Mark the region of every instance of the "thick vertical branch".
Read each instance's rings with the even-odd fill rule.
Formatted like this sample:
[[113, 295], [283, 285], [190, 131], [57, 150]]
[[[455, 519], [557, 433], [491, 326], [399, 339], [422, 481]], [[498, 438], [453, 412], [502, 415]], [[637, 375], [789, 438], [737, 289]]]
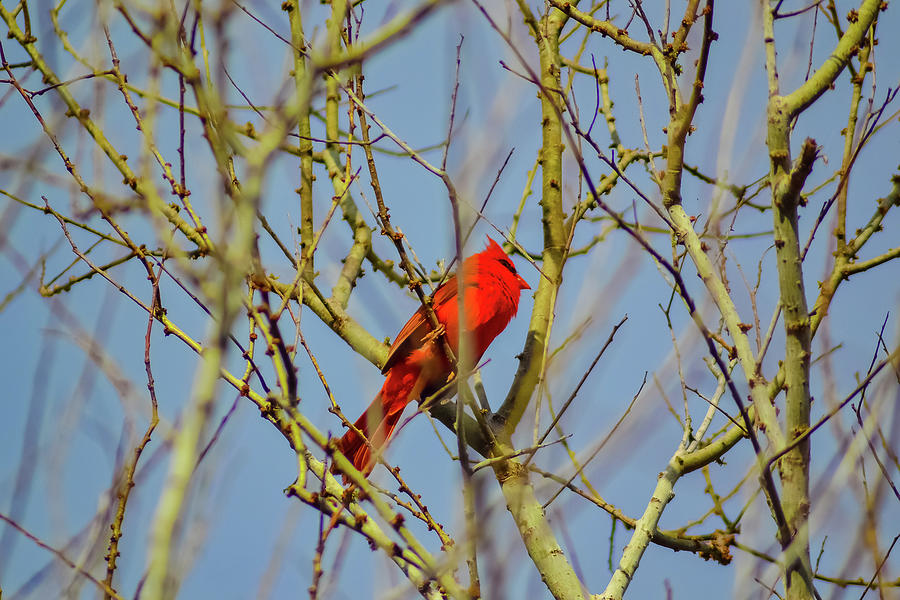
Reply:
[[[784, 386], [786, 390], [785, 417], [788, 445], [809, 430], [810, 401], [809, 384], [811, 327], [803, 279], [802, 259], [797, 227], [800, 193], [816, 156], [815, 141], [806, 139], [797, 166], [792, 169], [790, 150], [790, 122], [829, 88], [846, 65], [874, 21], [881, 3], [876, 0], [864, 0], [860, 6], [858, 20], [848, 28], [827, 60], [802, 86], [789, 95], [780, 95], [777, 71], [773, 9], [764, 2], [763, 17], [769, 94], [767, 143], [770, 159], [770, 185], [772, 190], [774, 233], [781, 304], [784, 310], [785, 343]], [[810, 509], [809, 484], [810, 454], [809, 442], [807, 438], [791, 448], [780, 461], [779, 469], [783, 490], [784, 510], [792, 540], [780, 540], [787, 553], [785, 577], [786, 597], [790, 599], [810, 598], [813, 594], [809, 550], [808, 517]]]
[[[787, 443], [805, 433], [809, 426], [810, 404], [809, 381], [810, 353], [810, 324], [804, 286], [801, 253], [798, 235], [798, 205], [802, 185], [811, 170], [816, 154], [815, 142], [807, 138], [797, 168], [791, 172], [786, 146], [789, 134], [788, 123], [783, 122], [783, 130], [770, 121], [770, 154], [772, 158], [770, 176], [773, 186], [773, 206], [774, 234], [781, 305], [784, 311], [785, 345], [785, 419]], [[809, 443], [807, 439], [795, 447], [780, 460], [779, 469], [783, 492], [783, 505], [792, 540], [782, 540], [783, 547], [790, 543], [788, 555], [789, 565], [785, 577], [788, 598], [809, 598], [811, 591], [804, 580], [811, 573], [809, 553], [808, 518], [810, 506], [809, 489], [809, 472], [810, 462]], [[779, 150], [772, 154], [773, 146]]]
[[559, 49], [559, 32], [566, 18], [562, 12], [553, 11], [536, 26], [534, 36], [538, 45], [540, 61], [542, 147], [540, 160], [542, 168], [542, 197], [541, 202], [544, 245], [542, 256], [542, 271], [545, 276], [540, 278], [529, 325], [529, 331], [514, 381], [504, 402], [495, 415], [495, 422], [511, 433], [523, 416], [539, 378], [544, 349], [549, 336], [557, 290], [560, 284], [565, 257], [566, 236], [562, 203], [562, 156], [563, 152], [561, 116], [566, 109], [559, 95], [561, 90]]
[[[326, 87], [326, 103], [325, 107], [326, 117], [326, 151], [335, 155], [341, 150], [338, 143], [339, 135], [339, 104], [340, 96], [337, 72], [325, 71]], [[329, 56], [336, 56], [341, 55], [342, 28], [347, 8], [346, 0], [333, 0], [332, 5], [332, 14], [328, 21], [328, 32]]]
[[[519, 2], [520, 7], [538, 45], [540, 60], [540, 88], [542, 140], [541, 160], [542, 170], [542, 219], [544, 242], [542, 269], [544, 276], [539, 280], [527, 338], [515, 379], [503, 404], [494, 416], [494, 422], [502, 431], [494, 452], [507, 453], [513, 449], [506, 443], [527, 408], [541, 371], [566, 254], [566, 237], [562, 204], [562, 125], [560, 117], [565, 109], [561, 96], [559, 45], [559, 33], [567, 18], [562, 12], [552, 11], [537, 23], [525, 2]], [[582, 585], [558, 542], [541, 505], [536, 498], [525, 467], [513, 459], [495, 463], [495, 475], [529, 556], [551, 594], [558, 600], [585, 598]]]
[[[305, 277], [310, 281], [314, 272], [313, 256], [307, 256], [314, 236], [313, 213], [313, 149], [309, 116], [310, 108], [306, 103], [298, 116], [298, 125], [300, 164], [300, 215], [301, 261], [305, 261]], [[303, 86], [311, 85], [305, 52], [305, 37], [303, 32], [302, 17], [298, 0], [293, 0], [288, 6], [294, 58], [294, 76], [298, 97], [304, 95]]]
[[[784, 325], [786, 336], [784, 361], [786, 397], [785, 409], [786, 443], [804, 434], [809, 427], [809, 407], [810, 326], [803, 279], [802, 260], [798, 234], [798, 205], [803, 183], [810, 172], [816, 155], [815, 141], [806, 139], [798, 169], [792, 172], [790, 152], [790, 123], [792, 115], [779, 93], [775, 44], [773, 10], [767, 3], [764, 7], [764, 30], [769, 94], [767, 143], [770, 160], [769, 180], [772, 192], [772, 207], [780, 300], [784, 313]], [[791, 538], [779, 540], [786, 554], [784, 581], [787, 599], [812, 598], [808, 529], [807, 525], [810, 505], [809, 494], [809, 443], [805, 440], [787, 453], [779, 464], [784, 512]]]

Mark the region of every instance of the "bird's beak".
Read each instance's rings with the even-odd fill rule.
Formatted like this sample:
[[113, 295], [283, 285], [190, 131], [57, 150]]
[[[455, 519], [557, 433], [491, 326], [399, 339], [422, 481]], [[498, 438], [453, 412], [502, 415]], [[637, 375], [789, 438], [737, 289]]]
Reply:
[[516, 277], [518, 282], [521, 289], [531, 289], [530, 285], [528, 284], [526, 280], [519, 275], [517, 273]]

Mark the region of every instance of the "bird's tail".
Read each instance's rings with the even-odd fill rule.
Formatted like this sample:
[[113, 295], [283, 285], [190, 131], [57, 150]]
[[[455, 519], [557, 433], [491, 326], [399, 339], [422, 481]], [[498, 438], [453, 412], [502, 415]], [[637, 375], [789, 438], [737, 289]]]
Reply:
[[[375, 398], [368, 408], [355, 422], [354, 426], [365, 435], [372, 447], [377, 450], [381, 449], [390, 437], [402, 414], [402, 406], [397, 407], [390, 400], [383, 401], [383, 390]], [[369, 444], [355, 431], [351, 428], [338, 442], [338, 448], [353, 464], [356, 469], [366, 475], [373, 469], [375, 462], [372, 456]]]
[[353, 463], [354, 467], [365, 475], [371, 473], [376, 461], [372, 454], [373, 449], [377, 452], [382, 450], [396, 427], [406, 405], [411, 401], [419, 398], [434, 376], [434, 367], [430, 362], [410, 358], [402, 362], [394, 365], [388, 370], [383, 386], [368, 408], [355, 422], [355, 427], [364, 434], [369, 444], [352, 429], [346, 432], [337, 444], [342, 453]]

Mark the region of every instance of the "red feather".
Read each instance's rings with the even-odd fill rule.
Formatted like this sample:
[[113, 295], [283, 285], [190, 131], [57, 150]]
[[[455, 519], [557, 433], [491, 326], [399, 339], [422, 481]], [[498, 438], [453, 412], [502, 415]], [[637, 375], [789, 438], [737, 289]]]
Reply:
[[[369, 407], [353, 425], [364, 433], [374, 449], [381, 449], [390, 437], [407, 403], [434, 393], [448, 381], [453, 371], [437, 341], [423, 339], [433, 330], [421, 306], [407, 322], [395, 338], [382, 371], [386, 376], [383, 386]], [[531, 289], [526, 281], [517, 274], [512, 262], [499, 245], [489, 238], [487, 248], [465, 260], [461, 268], [465, 296], [466, 330], [471, 337], [472, 362], [478, 362], [495, 337], [503, 331], [517, 311], [521, 289]], [[459, 337], [458, 290], [457, 276], [452, 276], [434, 292], [432, 306], [438, 321], [444, 326], [448, 343], [456, 355]], [[370, 473], [374, 465], [369, 447], [355, 431], [349, 430], [338, 442], [339, 449], [364, 474]]]

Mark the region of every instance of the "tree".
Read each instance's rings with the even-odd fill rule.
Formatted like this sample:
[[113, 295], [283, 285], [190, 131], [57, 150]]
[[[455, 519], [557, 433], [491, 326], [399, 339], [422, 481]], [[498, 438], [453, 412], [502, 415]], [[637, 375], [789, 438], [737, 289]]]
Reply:
[[[462, 3], [284, 2], [279, 13], [266, 3], [100, 3], [95, 14], [64, 2], [51, 7], [2, 1], [3, 213], [5, 379], [13, 385], [3, 409], [3, 475], [0, 589], [17, 596], [191, 597], [218, 594], [366, 595], [375, 567], [406, 596], [599, 598], [683, 596], [730, 584], [734, 597], [794, 598], [897, 593], [897, 543], [900, 361], [890, 309], [900, 293], [896, 97], [900, 52], [892, 32], [896, 9], [880, 1], [764, 2], [752, 8], [706, 2]], [[464, 256], [476, 251], [485, 233], [504, 244], [535, 291], [481, 365], [468, 365], [406, 422], [369, 479], [354, 469], [333, 442], [375, 392], [390, 337]]]

